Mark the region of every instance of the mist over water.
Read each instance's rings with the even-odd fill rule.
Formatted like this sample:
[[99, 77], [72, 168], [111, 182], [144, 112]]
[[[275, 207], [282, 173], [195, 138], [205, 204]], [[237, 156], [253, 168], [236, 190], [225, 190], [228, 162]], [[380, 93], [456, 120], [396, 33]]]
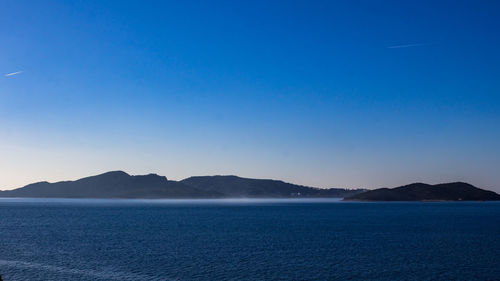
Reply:
[[365, 203], [341, 202], [337, 199], [138, 200], [74, 199], [24, 199], [0, 199], [0, 272], [4, 280], [268, 280], [288, 279], [329, 280], [357, 279], [362, 280], [426, 279], [441, 280], [493, 280], [500, 276], [499, 259], [494, 253], [500, 252], [500, 203], [459, 202], [407, 203]]
[[29, 203], [52, 204], [92, 204], [115, 205], [129, 204], [133, 205], [148, 204], [158, 204], [162, 205], [177, 204], [242, 204], [247, 203], [251, 204], [280, 203], [326, 203], [343, 202], [341, 198], [235, 198], [213, 199], [96, 199], [92, 198], [86, 199], [60, 198], [0, 198], [0, 203]]

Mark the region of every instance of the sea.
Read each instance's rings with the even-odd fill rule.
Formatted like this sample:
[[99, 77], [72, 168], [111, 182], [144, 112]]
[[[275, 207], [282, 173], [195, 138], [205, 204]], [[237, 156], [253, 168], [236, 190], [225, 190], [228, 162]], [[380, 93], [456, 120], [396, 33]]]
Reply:
[[500, 202], [403, 202], [379, 203], [343, 202], [339, 199], [291, 199], [171, 200], [34, 199], [14, 199], [0, 199], [0, 274], [4, 281], [33, 280], [500, 280]]

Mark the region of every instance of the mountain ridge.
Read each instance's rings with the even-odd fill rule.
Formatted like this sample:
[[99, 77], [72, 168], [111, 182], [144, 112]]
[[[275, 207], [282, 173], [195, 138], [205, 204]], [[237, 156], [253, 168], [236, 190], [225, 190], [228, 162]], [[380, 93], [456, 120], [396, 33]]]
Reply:
[[16, 189], [0, 191], [0, 197], [30, 197], [53, 198], [184, 198], [261, 198], [322, 197], [343, 197], [364, 191], [363, 189], [352, 190], [335, 188], [325, 189], [292, 184], [277, 180], [244, 178], [232, 175], [226, 176], [221, 175], [213, 176], [200, 176], [190, 177], [180, 181], [169, 180], [165, 177], [156, 174], [136, 175], [130, 175], [123, 171], [112, 171], [71, 181], [61, 181], [52, 183], [45, 181], [33, 183]]
[[16, 189], [0, 191], [0, 197], [69, 198], [136, 198], [169, 199], [252, 198], [342, 198], [346, 201], [481, 201], [500, 200], [500, 195], [494, 192], [478, 188], [470, 184], [462, 182], [441, 183], [433, 185], [419, 182], [392, 188], [381, 188], [372, 190], [360, 189], [329, 188], [325, 189], [294, 184], [278, 180], [245, 178], [233, 175], [193, 176], [179, 181], [169, 180], [167, 177], [152, 173], [143, 175], [131, 175], [123, 171], [117, 170], [73, 180], [61, 181], [52, 183], [45, 181], [36, 182]]
[[345, 201], [495, 201], [500, 200], [500, 195], [492, 191], [481, 189], [464, 182], [455, 182], [435, 184], [434, 185], [419, 182], [393, 188], [382, 188], [371, 190], [344, 198]]

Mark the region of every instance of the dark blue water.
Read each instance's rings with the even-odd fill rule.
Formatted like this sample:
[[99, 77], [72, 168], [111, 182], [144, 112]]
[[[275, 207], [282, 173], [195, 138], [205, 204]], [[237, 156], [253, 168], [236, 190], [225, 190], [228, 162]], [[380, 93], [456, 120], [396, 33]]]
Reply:
[[165, 201], [103, 200], [32, 200], [0, 199], [0, 273], [5, 280], [306, 280], [500, 280], [500, 203], [361, 203], [280, 201]]

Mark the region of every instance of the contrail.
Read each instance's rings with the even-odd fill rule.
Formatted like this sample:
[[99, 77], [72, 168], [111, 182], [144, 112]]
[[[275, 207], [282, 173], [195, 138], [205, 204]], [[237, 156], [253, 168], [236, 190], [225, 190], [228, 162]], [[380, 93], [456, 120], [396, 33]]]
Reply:
[[397, 45], [386, 47], [390, 49], [402, 48], [415, 47], [431, 45], [430, 43], [419, 43], [415, 44], [411, 44]]
[[18, 71], [10, 73], [3, 75], [6, 77], [7, 77], [19, 74], [23, 72], [24, 71]]

